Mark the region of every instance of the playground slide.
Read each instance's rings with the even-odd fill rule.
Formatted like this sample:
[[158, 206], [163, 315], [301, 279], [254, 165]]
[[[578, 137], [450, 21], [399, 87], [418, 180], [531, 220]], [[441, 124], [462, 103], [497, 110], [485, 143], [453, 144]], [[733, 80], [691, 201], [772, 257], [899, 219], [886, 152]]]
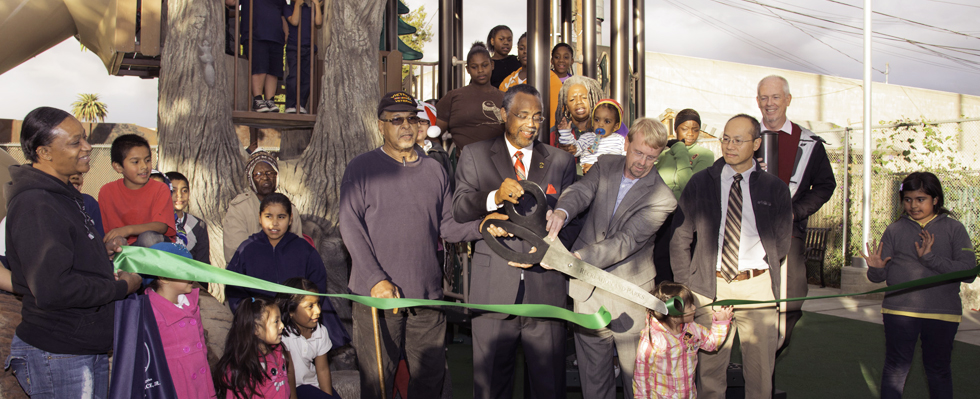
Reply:
[[112, 65], [117, 53], [114, 47], [117, 23], [124, 24], [129, 23], [129, 17], [117, 22], [117, 13], [121, 10], [132, 9], [135, 20], [136, 0], [2, 0], [0, 4], [0, 38], [4, 38], [0, 50], [0, 75], [31, 58], [56, 45], [73, 35], [87, 48], [102, 59], [108, 71], [112, 71]]

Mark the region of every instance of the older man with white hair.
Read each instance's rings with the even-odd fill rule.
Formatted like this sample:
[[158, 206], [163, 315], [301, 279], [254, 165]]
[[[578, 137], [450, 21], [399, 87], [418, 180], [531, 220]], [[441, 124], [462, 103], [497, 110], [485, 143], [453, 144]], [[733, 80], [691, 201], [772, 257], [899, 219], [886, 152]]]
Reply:
[[[788, 184], [792, 198], [793, 224], [791, 248], [787, 257], [787, 297], [805, 297], [808, 291], [805, 260], [804, 256], [806, 231], [808, 217], [818, 211], [831, 197], [836, 187], [835, 176], [824, 147], [824, 139], [788, 119], [786, 113], [792, 99], [787, 79], [780, 76], [772, 75], [761, 80], [758, 85], [757, 98], [759, 108], [762, 113], [763, 130], [780, 132], [778, 142], [778, 176], [784, 183]], [[802, 301], [787, 303], [784, 347], [788, 344], [794, 326], [801, 316]]]

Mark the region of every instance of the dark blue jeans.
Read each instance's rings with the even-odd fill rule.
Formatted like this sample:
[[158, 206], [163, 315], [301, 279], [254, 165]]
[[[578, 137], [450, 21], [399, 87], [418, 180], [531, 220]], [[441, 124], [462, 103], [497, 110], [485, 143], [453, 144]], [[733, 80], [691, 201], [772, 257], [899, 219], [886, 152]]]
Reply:
[[10, 356], [6, 360], [5, 368], [11, 368], [22, 388], [32, 399], [42, 399], [46, 398], [59, 399], [65, 398], [102, 399], [108, 397], [109, 373], [108, 354], [90, 355], [79, 355], [57, 354], [44, 351], [28, 344], [15, 335], [12, 340]]
[[[310, 49], [308, 46], [301, 49], [299, 62], [302, 64], [297, 66], [297, 56], [298, 51], [294, 48], [286, 50], [286, 58], [288, 65], [288, 73], [285, 84], [286, 86], [286, 100], [285, 107], [289, 108], [293, 107], [297, 108], [298, 113], [301, 106], [305, 107], [310, 93]], [[297, 73], [300, 77], [300, 89], [299, 106], [297, 106], [296, 88], [297, 82]]]
[[882, 314], [885, 334], [886, 354], [882, 376], [881, 399], [901, 398], [914, 353], [916, 342], [921, 338], [922, 357], [931, 399], [953, 398], [953, 391], [951, 373], [951, 356], [953, 343], [959, 323], [887, 314]]
[[315, 386], [309, 385], [299, 385], [296, 389], [298, 399], [341, 399], [341, 397], [337, 394], [335, 388], [333, 396], [324, 392], [319, 388]]

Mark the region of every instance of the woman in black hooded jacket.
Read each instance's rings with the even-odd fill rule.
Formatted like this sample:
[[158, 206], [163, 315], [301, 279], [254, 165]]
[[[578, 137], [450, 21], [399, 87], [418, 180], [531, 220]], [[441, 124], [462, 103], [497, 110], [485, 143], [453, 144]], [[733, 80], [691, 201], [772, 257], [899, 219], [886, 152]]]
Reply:
[[23, 295], [22, 322], [17, 328], [5, 366], [11, 367], [24, 390], [33, 398], [94, 397], [106, 398], [108, 390], [108, 353], [112, 346], [114, 307], [112, 302], [138, 290], [141, 281], [139, 275], [121, 271], [115, 275], [108, 254], [117, 248], [107, 248], [84, 209], [82, 196], [69, 182], [69, 175], [88, 172], [91, 149], [81, 124], [65, 111], [40, 106], [25, 117], [21, 132], [21, 147], [29, 163], [9, 167], [12, 181], [6, 188], [8, 211], [6, 227], [7, 252], [14, 292]]

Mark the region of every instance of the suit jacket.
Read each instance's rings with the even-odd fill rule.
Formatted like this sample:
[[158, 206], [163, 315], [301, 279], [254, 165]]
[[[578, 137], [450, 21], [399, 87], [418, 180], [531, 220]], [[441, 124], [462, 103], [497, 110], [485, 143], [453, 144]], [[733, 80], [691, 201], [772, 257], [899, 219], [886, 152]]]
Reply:
[[[567, 278], [561, 272], [545, 270], [538, 265], [525, 269], [508, 266], [507, 261], [492, 251], [482, 239], [475, 244], [471, 270], [470, 302], [484, 304], [515, 304], [523, 270], [525, 289], [525, 303], [545, 304], [564, 307], [567, 294]], [[457, 186], [453, 201], [453, 215], [457, 222], [463, 223], [483, 218], [488, 212], [486, 203], [489, 194], [500, 187], [505, 178], [516, 178], [516, 173], [505, 140], [505, 135], [496, 138], [467, 145], [458, 162], [456, 176]], [[529, 169], [527, 173], [528, 180], [537, 183], [547, 193], [549, 184], [556, 193], [546, 195], [549, 208], [553, 208], [560, 194], [573, 183], [576, 171], [573, 157], [568, 153], [540, 142], [534, 142]], [[532, 246], [517, 239], [501, 239], [504, 244], [515, 250], [529, 252]], [[566, 245], [572, 241], [571, 232], [559, 236]]]
[[[684, 284], [692, 290], [709, 298], [715, 298], [718, 255], [718, 237], [723, 227], [721, 209], [721, 172], [726, 164], [724, 158], [720, 158], [709, 168], [694, 175], [682, 193], [673, 222], [677, 227], [670, 243], [671, 263], [675, 281]], [[781, 261], [788, 253], [792, 237], [793, 222], [792, 207], [788, 186], [776, 176], [765, 172], [758, 165], [748, 177], [753, 211], [756, 218], [756, 224], [769, 266], [774, 298], [779, 298], [779, 280]], [[696, 246], [692, 251], [691, 245], [696, 234], [698, 236]]]
[[[571, 249], [578, 252], [583, 260], [612, 274], [628, 280], [649, 291], [654, 287], [655, 268], [653, 262], [654, 235], [666, 218], [676, 208], [676, 201], [670, 189], [655, 170], [636, 182], [627, 193], [614, 213], [620, 184], [625, 170], [626, 156], [603, 154], [584, 177], [563, 192], [556, 207], [567, 211], [571, 217], [591, 209], [585, 218], [582, 230]], [[641, 328], [644, 312], [642, 307], [576, 279], [571, 279], [569, 294], [576, 301], [576, 310], [581, 305], [577, 302], [591, 302], [597, 311], [599, 305], [605, 306], [616, 317], [627, 309], [637, 311]]]

